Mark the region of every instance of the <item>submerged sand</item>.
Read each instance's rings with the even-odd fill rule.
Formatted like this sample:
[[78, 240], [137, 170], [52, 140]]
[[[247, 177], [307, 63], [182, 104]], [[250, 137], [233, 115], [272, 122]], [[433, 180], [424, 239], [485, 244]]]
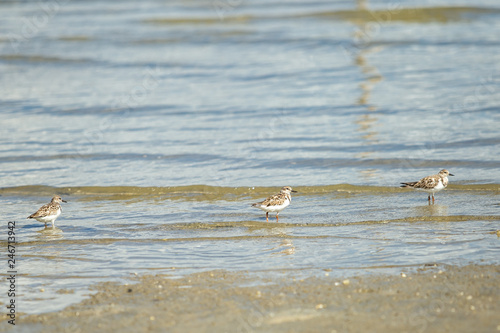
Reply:
[[[165, 275], [137, 277], [136, 282], [126, 285], [107, 283], [98, 285], [96, 294], [78, 304], [57, 312], [40, 315], [27, 315], [19, 317], [16, 328], [25, 331], [52, 332], [292, 332], [500, 332], [500, 265], [470, 265], [461, 267], [437, 265], [423, 267], [414, 272], [397, 275], [383, 275], [342, 278], [330, 277], [326, 270], [323, 276], [304, 279], [295, 279], [288, 274], [282, 278], [269, 279], [242, 272], [211, 271], [175, 279]], [[9, 329], [4, 321], [1, 326], [2, 330]]]

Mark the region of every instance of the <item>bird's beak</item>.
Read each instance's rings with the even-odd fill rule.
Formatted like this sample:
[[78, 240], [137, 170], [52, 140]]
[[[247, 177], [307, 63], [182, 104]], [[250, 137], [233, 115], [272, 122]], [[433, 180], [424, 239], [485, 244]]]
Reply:
[[449, 176], [455, 176], [453, 174], [449, 173]]
[[64, 200], [61, 199], [62, 202], [67, 203], [67, 202], [68, 201]]
[[293, 190], [290, 192], [297, 193], [297, 191], [295, 190]]

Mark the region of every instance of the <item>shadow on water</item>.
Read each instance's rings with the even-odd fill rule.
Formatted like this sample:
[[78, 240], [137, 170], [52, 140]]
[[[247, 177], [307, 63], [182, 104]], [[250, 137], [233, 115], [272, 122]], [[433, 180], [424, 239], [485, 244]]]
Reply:
[[273, 253], [271, 254], [273, 255], [285, 255], [283, 256], [291, 255], [295, 254], [296, 249], [291, 239], [283, 239], [278, 245], [272, 248], [266, 250]]
[[415, 215], [420, 216], [448, 216], [448, 206], [436, 204], [427, 204], [429, 205], [420, 206], [413, 208]]
[[63, 238], [63, 231], [56, 226], [52, 227], [53, 226], [45, 226], [43, 230], [37, 231], [37, 238], [40, 240], [45, 240], [45, 241], [61, 239]]

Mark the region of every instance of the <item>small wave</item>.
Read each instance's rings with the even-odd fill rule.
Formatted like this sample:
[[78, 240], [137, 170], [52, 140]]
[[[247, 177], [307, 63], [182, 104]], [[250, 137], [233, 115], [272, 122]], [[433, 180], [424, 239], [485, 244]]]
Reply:
[[[154, 200], [161, 199], [191, 201], [235, 201], [243, 199], [260, 198], [279, 191], [279, 187], [225, 187], [205, 185], [189, 185], [183, 186], [161, 187], [115, 186], [86, 186], [64, 187], [55, 187], [39, 185], [21, 186], [0, 188], [0, 195], [4, 196], [39, 197], [50, 197], [56, 193], [65, 196], [74, 196], [83, 201], [118, 200]], [[371, 195], [380, 195], [408, 191], [395, 186], [388, 187], [376, 186], [366, 186], [346, 184], [337, 184], [333, 185], [305, 186], [293, 186], [298, 191], [297, 196], [314, 196], [332, 193], [363, 193]], [[472, 192], [496, 194], [500, 193], [500, 184], [472, 184], [468, 185], [452, 184], [447, 189], [454, 191], [468, 191]]]
[[437, 22], [444, 23], [468, 20], [478, 19], [483, 15], [497, 14], [500, 13], [498, 9], [491, 8], [469, 7], [433, 7], [397, 8], [386, 10], [347, 10], [331, 11], [308, 14], [301, 16], [310, 17], [314, 17], [327, 19], [344, 20], [360, 22], [370, 22], [389, 23], [394, 21], [403, 22], [430, 23]]
[[231, 23], [236, 24], [246, 23], [257, 20], [266, 20], [291, 19], [304, 17], [334, 20], [362, 22], [371, 22], [388, 23], [396, 21], [398, 22], [419, 23], [432, 23], [436, 22], [445, 23], [460, 21], [480, 19], [484, 15], [500, 14], [500, 10], [493, 8], [469, 7], [465, 6], [459, 7], [428, 7], [396, 8], [385, 10], [368, 10], [362, 9], [342, 10], [326, 11], [295, 15], [226, 15], [223, 20], [216, 17], [153, 18], [143, 20], [143, 23], [159, 25], [210, 25]]
[[73, 59], [56, 57], [52, 57], [37, 55], [29, 55], [13, 54], [11, 55], [0, 55], [0, 60], [9, 61], [18, 61], [34, 63], [38, 63], [42, 62], [47, 63], [84, 63], [90, 61], [87, 59]]

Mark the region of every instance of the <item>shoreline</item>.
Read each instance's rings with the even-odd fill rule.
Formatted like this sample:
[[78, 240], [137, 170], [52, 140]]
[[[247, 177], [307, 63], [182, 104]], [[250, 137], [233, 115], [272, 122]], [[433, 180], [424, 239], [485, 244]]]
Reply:
[[[52, 332], [68, 331], [77, 332], [97, 331], [102, 332], [126, 331], [213, 332], [353, 332], [371, 331], [398, 332], [441, 332], [446, 331], [469, 332], [500, 332], [500, 265], [483, 265], [449, 266], [440, 264], [432, 267], [425, 266], [413, 272], [396, 275], [385, 274], [353, 277], [342, 279], [326, 276], [297, 279], [291, 277], [270, 279], [250, 276], [244, 272], [208, 271], [174, 279], [166, 275], [150, 275], [138, 276], [134, 284], [100, 283], [94, 289], [97, 293], [84, 300], [61, 311], [37, 315], [20, 315], [16, 326], [29, 331]], [[0, 327], [0, 331], [5, 331], [6, 325], [5, 321]]]

